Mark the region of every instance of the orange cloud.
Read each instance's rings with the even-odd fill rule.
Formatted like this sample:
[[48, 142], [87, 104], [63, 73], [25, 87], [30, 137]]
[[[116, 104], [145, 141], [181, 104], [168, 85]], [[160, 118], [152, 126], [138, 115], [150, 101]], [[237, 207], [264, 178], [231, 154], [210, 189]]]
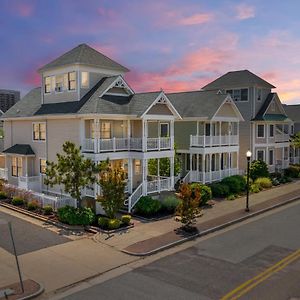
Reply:
[[236, 7], [236, 14], [237, 12], [236, 18], [240, 20], [246, 20], [244, 19], [254, 18], [255, 16], [255, 8], [246, 4], [241, 4]]

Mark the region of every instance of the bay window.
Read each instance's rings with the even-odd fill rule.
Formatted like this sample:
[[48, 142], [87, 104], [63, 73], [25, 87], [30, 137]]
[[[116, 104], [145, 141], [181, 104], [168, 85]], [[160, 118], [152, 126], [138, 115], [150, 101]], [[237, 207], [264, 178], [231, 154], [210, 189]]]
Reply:
[[89, 73], [87, 72], [81, 72], [81, 87], [84, 88], [88, 88], [89, 86]]
[[22, 176], [22, 168], [23, 170], [22, 163], [22, 158], [20, 157], [12, 157], [12, 176], [17, 177]]

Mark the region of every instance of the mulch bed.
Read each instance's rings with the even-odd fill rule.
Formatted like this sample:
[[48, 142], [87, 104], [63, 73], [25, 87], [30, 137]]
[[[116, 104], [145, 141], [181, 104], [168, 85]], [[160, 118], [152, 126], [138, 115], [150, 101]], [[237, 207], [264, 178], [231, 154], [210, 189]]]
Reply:
[[[21, 286], [19, 282], [4, 287], [0, 287], [0, 290], [10, 289], [14, 291], [14, 294], [12, 295], [7, 296], [7, 298], [4, 297], [0, 298], [1, 299], [5, 299], [14, 300], [21, 299], [25, 297], [37, 295], [42, 293], [43, 292], [43, 288], [40, 285], [40, 284], [30, 279], [28, 279], [23, 281], [24, 289], [24, 293], [22, 293], [21, 288]], [[40, 292], [40, 293], [37, 292], [41, 291]]]

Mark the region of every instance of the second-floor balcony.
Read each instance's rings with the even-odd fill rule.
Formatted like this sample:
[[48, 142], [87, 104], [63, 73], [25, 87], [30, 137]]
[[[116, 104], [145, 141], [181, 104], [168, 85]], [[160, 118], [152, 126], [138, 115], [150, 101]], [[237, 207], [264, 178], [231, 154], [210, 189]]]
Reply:
[[285, 133], [280, 133], [282, 134], [275, 134], [275, 141], [276, 143], [281, 142], [289, 142], [290, 138], [290, 135]]
[[195, 135], [191, 135], [190, 138], [190, 146], [193, 147], [212, 147], [231, 146], [235, 146], [239, 144], [239, 139], [238, 135], [225, 135], [213, 136]]
[[99, 153], [104, 152], [131, 151], [143, 151], [145, 152], [150, 151], [154, 151], [171, 150], [173, 147], [171, 143], [171, 137], [158, 137], [156, 138], [122, 138], [100, 139], [96, 139], [88, 138], [84, 139], [82, 146], [82, 150], [85, 152]]

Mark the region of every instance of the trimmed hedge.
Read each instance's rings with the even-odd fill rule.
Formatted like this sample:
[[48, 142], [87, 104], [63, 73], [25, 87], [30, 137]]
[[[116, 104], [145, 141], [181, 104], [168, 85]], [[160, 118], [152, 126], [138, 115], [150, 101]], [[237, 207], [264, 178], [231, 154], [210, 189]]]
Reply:
[[169, 196], [165, 198], [161, 201], [162, 206], [162, 210], [163, 209], [169, 212], [175, 212], [175, 211], [177, 207], [180, 203], [180, 199], [179, 199], [175, 196]]
[[299, 178], [300, 176], [300, 166], [296, 165], [291, 165], [290, 167], [284, 170], [284, 175], [287, 177], [295, 178]]
[[92, 224], [95, 218], [95, 215], [93, 211], [89, 208], [76, 208], [69, 206], [64, 206], [66, 207], [59, 208], [57, 212], [58, 214], [58, 219], [62, 222], [71, 225], [88, 225]]
[[212, 193], [213, 197], [218, 198], [223, 198], [227, 197], [230, 193], [229, 187], [225, 184], [221, 183], [214, 183], [210, 185], [210, 186]]
[[112, 230], [117, 229], [121, 226], [121, 221], [118, 219], [109, 219], [108, 222], [108, 229]]
[[19, 197], [13, 197], [12, 202], [12, 204], [16, 206], [20, 206], [24, 205], [24, 199], [23, 199]]
[[51, 215], [53, 212], [53, 208], [49, 205], [47, 205], [43, 207], [44, 214], [47, 215]]
[[2, 191], [0, 191], [0, 199], [7, 199], [8, 198], [6, 193]]
[[160, 201], [154, 199], [150, 196], [142, 196], [136, 205], [135, 207], [135, 211], [139, 214], [146, 216], [152, 215], [160, 211], [162, 207], [162, 205]]
[[245, 191], [246, 187], [246, 182], [244, 177], [239, 175], [235, 175], [224, 178], [221, 182], [221, 183], [228, 186], [230, 194], [237, 194], [242, 192]]
[[121, 221], [124, 225], [128, 225], [126, 226], [130, 225], [132, 217], [130, 216], [132, 215], [124, 215], [121, 217]]

